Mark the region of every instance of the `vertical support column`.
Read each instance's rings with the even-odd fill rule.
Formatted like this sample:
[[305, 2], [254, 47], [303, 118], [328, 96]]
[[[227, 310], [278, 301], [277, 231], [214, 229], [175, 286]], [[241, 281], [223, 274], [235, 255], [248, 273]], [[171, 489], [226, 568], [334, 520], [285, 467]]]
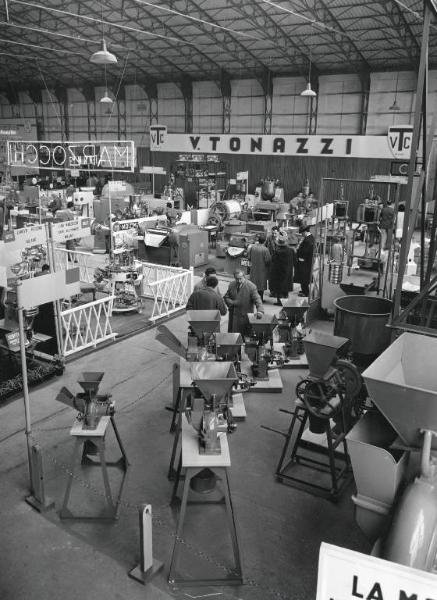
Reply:
[[144, 88], [148, 96], [149, 100], [149, 125], [154, 125], [158, 124], [159, 119], [158, 102], [158, 95], [157, 84], [154, 82], [147, 82]]
[[140, 546], [140, 564], [128, 573], [130, 577], [145, 585], [164, 565], [153, 558], [152, 539], [152, 508], [150, 504], [143, 504], [139, 509]]
[[34, 109], [36, 125], [37, 133], [37, 140], [46, 140], [43, 107], [42, 93], [41, 89], [32, 87], [33, 88], [29, 88], [28, 93], [34, 105]]
[[186, 78], [179, 86], [182, 92], [184, 100], [185, 110], [185, 133], [193, 133], [193, 87], [191, 79]]
[[220, 84], [220, 88], [222, 96], [223, 104], [223, 112], [222, 129], [222, 133], [230, 133], [231, 125], [231, 81], [228, 73], [222, 72]]
[[119, 91], [117, 97], [117, 118], [118, 140], [127, 140], [126, 123], [126, 103], [125, 86], [122, 86]]
[[361, 99], [360, 122], [360, 130], [359, 134], [364, 135], [366, 134], [368, 114], [368, 110], [370, 90], [370, 72], [362, 72], [359, 74], [361, 85]]
[[12, 109], [13, 116], [18, 118], [21, 116], [20, 111], [20, 101], [19, 96], [17, 91], [9, 85], [7, 90], [5, 93], [5, 95], [11, 106], [11, 111]]
[[62, 140], [69, 140], [70, 136], [69, 125], [68, 96], [66, 88], [60, 87], [55, 87], [54, 94], [59, 105], [59, 110], [61, 122], [61, 136]]
[[308, 118], [309, 116], [308, 125], [308, 135], [315, 135], [317, 131], [317, 117], [318, 107], [319, 87], [319, 83], [318, 78], [313, 72], [311, 75], [311, 83], [312, 89], [317, 92], [317, 96], [309, 98], [309, 109]]
[[93, 86], [89, 85], [81, 89], [81, 91], [86, 101], [87, 105], [87, 115], [88, 137], [89, 140], [97, 140], [96, 110], [95, 101], [95, 90]]
[[266, 68], [264, 71], [263, 76], [260, 82], [262, 86], [264, 94], [264, 113], [263, 134], [271, 134], [272, 124], [272, 112], [273, 90], [273, 78], [272, 74], [270, 70]]

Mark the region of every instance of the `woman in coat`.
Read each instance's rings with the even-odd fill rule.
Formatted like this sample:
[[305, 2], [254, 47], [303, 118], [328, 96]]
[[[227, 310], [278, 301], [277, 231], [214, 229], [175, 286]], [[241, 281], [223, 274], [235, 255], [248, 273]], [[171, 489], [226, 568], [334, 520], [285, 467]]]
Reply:
[[272, 256], [269, 280], [269, 287], [271, 296], [277, 297], [276, 305], [281, 306], [280, 298], [288, 298], [288, 292], [293, 289], [293, 274], [294, 252], [287, 244], [285, 237], [280, 236], [277, 241], [277, 247]]
[[255, 243], [250, 248], [248, 254], [249, 259], [251, 264], [250, 269], [250, 280], [256, 287], [260, 296], [262, 301], [264, 292], [267, 288], [268, 273], [271, 260], [271, 256], [269, 251], [265, 245], [265, 237], [262, 235], [258, 235]]

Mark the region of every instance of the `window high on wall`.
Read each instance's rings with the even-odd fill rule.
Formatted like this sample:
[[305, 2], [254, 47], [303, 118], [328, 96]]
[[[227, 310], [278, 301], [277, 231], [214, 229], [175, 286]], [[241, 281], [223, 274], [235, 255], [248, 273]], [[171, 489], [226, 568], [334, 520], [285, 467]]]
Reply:
[[240, 133], [263, 133], [264, 121], [264, 93], [260, 83], [254, 79], [249, 79], [245, 80], [231, 80], [232, 97], [231, 102], [231, 132]]
[[358, 75], [354, 74], [348, 74], [344, 75], [331, 75], [319, 77], [319, 87], [317, 117], [317, 134], [331, 133], [356, 135], [360, 134], [362, 118], [361, 113], [363, 104], [362, 87], [361, 81]]
[[177, 133], [183, 133], [185, 130], [185, 102], [180, 88], [174, 83], [163, 83], [158, 85], [158, 106], [159, 122], [167, 127], [168, 132]]
[[223, 121], [223, 102], [221, 92], [217, 83], [212, 81], [201, 81], [197, 82], [193, 82], [193, 131], [201, 133], [221, 133]]

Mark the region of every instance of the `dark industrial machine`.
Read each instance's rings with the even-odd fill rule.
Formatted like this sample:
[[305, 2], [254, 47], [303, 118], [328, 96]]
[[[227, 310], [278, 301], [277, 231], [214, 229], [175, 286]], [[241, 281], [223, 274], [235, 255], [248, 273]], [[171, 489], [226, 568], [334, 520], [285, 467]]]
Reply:
[[356, 521], [374, 546], [373, 553], [385, 559], [418, 569], [436, 572], [437, 562], [437, 478], [436, 463], [437, 441], [437, 378], [435, 374], [435, 357], [437, 353], [437, 338], [413, 333], [402, 333], [363, 373], [369, 395], [376, 408], [365, 413], [348, 435], [347, 440], [358, 493], [353, 498], [356, 508]]
[[203, 409], [199, 425], [195, 426], [193, 422], [193, 402], [187, 401], [185, 408], [185, 414], [188, 420], [198, 432], [199, 438], [199, 453], [204, 454], [220, 454], [221, 450], [220, 446], [219, 433], [223, 431], [233, 432], [236, 428], [228, 401], [233, 385], [239, 380], [233, 362], [201, 362], [191, 364], [191, 372], [193, 379], [193, 385], [200, 393], [203, 399]]
[[273, 365], [281, 367], [284, 363], [284, 358], [282, 353], [274, 350], [273, 341], [273, 332], [279, 323], [275, 315], [263, 315], [260, 319], [253, 315], [249, 315], [250, 332], [249, 337], [245, 344], [245, 350], [247, 355], [252, 363], [251, 367], [252, 375], [255, 380], [264, 381], [269, 380], [268, 371]]
[[284, 346], [284, 353], [286, 357], [292, 360], [297, 358], [304, 352], [303, 345], [304, 329], [305, 315], [309, 307], [308, 298], [304, 297], [295, 297], [285, 300], [281, 300], [282, 306], [280, 314], [281, 325], [285, 320], [286, 330], [286, 334]]
[[65, 386], [57, 396], [57, 400], [75, 408], [78, 412], [78, 420], [83, 421], [83, 429], [92, 430], [96, 429], [100, 421], [100, 417], [106, 415], [113, 416], [115, 411], [115, 407], [114, 403], [111, 399], [111, 394], [106, 393], [102, 394], [97, 393], [105, 372], [82, 372], [81, 377], [78, 382], [83, 391], [75, 394], [71, 393]]
[[[361, 414], [363, 402], [362, 397], [362, 378], [357, 368], [350, 362], [341, 358], [345, 353], [349, 344], [349, 339], [321, 332], [313, 331], [306, 336], [303, 341], [309, 368], [309, 376], [297, 384], [294, 412], [285, 411], [293, 416], [288, 432], [284, 434], [285, 442], [276, 471], [277, 481], [336, 501], [350, 478], [350, 465], [345, 436]], [[287, 461], [287, 454], [290, 448], [291, 454]], [[316, 477], [315, 472], [325, 474]], [[310, 431], [305, 431], [308, 422]]]
[[187, 269], [191, 267], [196, 267], [206, 264], [208, 260], [208, 231], [200, 230], [195, 226], [180, 224], [173, 227], [158, 227], [145, 230], [144, 238], [144, 246], [139, 245], [139, 257], [158, 264], [173, 265], [177, 265]]

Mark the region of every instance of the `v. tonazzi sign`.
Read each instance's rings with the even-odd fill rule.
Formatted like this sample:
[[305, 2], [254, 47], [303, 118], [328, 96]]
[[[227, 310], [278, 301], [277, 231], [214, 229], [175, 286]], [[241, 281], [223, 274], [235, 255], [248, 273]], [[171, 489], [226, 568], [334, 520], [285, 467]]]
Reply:
[[10, 141], [8, 143], [8, 165], [15, 167], [22, 167], [53, 170], [64, 169], [68, 170], [77, 169], [99, 171], [111, 171], [120, 172], [133, 171], [135, 164], [135, 149], [133, 141], [95, 141], [75, 142], [37, 141]]
[[367, 158], [389, 159], [398, 158], [409, 159], [412, 133], [412, 127], [408, 125], [391, 128], [389, 134], [384, 136], [312, 135], [283, 135], [213, 134], [176, 134], [168, 133], [164, 125], [150, 126], [150, 147], [152, 151], [164, 152], [237, 154], [254, 155], [268, 155], [326, 157]]

